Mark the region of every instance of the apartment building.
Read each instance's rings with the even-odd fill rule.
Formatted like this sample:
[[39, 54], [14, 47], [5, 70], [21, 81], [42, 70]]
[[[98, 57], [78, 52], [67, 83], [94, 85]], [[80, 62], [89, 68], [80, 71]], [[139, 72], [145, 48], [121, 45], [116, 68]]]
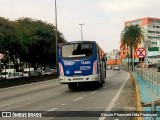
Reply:
[[[141, 47], [142, 47], [146, 48], [147, 54], [145, 60], [152, 61], [150, 62], [156, 63], [157, 60], [160, 59], [160, 18], [155, 18], [145, 17], [147, 18], [142, 18], [129, 21], [127, 21], [125, 22], [125, 26], [133, 25], [137, 24], [142, 27], [142, 29], [144, 32], [144, 40], [140, 46]], [[121, 46], [122, 48], [122, 45]]]
[[120, 59], [119, 50], [115, 49], [111, 51], [106, 53], [107, 60], [107, 64], [113, 65], [116, 64], [120, 64]]

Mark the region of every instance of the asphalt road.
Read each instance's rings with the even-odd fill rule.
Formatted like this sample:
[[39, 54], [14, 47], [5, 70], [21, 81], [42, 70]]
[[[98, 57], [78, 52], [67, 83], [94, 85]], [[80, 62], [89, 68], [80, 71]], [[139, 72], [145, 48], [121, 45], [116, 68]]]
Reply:
[[[69, 90], [67, 85], [61, 85], [57, 79], [42, 82], [24, 85], [13, 87], [8, 88], [0, 89], [0, 111], [42, 111], [42, 115], [46, 115], [50, 113], [50, 111], [63, 111], [62, 116], [64, 115], [68, 115], [72, 116], [72, 117], [53, 117], [37, 118], [37, 120], [41, 119], [68, 120], [99, 120], [103, 120], [106, 118], [104, 117], [100, 117], [98, 111], [110, 111], [114, 105], [117, 99], [120, 94], [122, 89], [129, 77], [129, 73], [126, 72], [121, 70], [119, 71], [107, 70], [107, 76], [106, 81], [103, 87], [102, 88], [86, 89], [73, 90]], [[67, 111], [81, 111], [86, 112], [86, 114], [90, 114], [87, 111], [96, 111], [90, 113], [91, 116], [93, 115], [93, 117], [78, 117], [74, 117]], [[98, 116], [94, 116], [97, 112]], [[17, 120], [18, 118], [12, 118], [13, 119]], [[20, 118], [18, 119], [23, 119], [25, 118]]]

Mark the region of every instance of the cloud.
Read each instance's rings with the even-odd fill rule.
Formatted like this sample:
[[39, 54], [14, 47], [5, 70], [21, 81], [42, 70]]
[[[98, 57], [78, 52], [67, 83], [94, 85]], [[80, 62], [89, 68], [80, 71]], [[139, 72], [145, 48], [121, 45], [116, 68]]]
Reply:
[[[57, 0], [58, 24], [58, 28], [64, 35], [67, 41], [73, 41], [81, 39], [80, 28], [80, 23], [84, 23], [83, 30], [84, 40], [93, 40], [100, 44], [105, 51], [108, 51], [114, 49], [119, 49], [119, 45], [120, 35], [124, 27], [124, 22], [130, 20], [147, 17], [159, 17], [159, 8], [160, 0]], [[54, 0], [0, 0], [0, 16], [14, 20], [23, 17], [29, 17], [35, 19], [39, 19], [43, 21], [46, 21], [50, 23], [55, 23], [55, 11]]]
[[98, 8], [101, 12], [105, 12], [106, 13], [111, 15], [109, 16], [115, 16], [116, 13], [116, 16], [126, 17], [127, 15], [127, 17], [132, 16], [136, 17], [138, 16], [142, 17], [142, 15], [145, 16], [152, 15], [150, 14], [157, 15], [159, 8], [159, 0], [113, 0], [109, 1], [107, 0], [103, 0], [98, 4], [97, 8], [98, 6]]
[[109, 0], [105, 1], [107, 0], [100, 2], [99, 5], [99, 9], [100, 9], [105, 12], [110, 13], [116, 13], [118, 12], [119, 13], [128, 11], [127, 12], [134, 10], [136, 10], [136, 9], [141, 7], [142, 5], [139, 1], [141, 0], [126, 0], [128, 1], [124, 0], [117, 0], [107, 1]]
[[23, 17], [29, 17], [37, 19], [45, 20], [47, 21], [50, 16], [52, 17], [54, 16], [50, 13], [53, 12], [54, 12], [54, 2], [53, 4], [52, 2], [53, 6], [49, 3], [51, 3], [50, 0], [32, 0], [34, 1], [26, 0], [1, 0], [2, 2], [0, 8], [0, 16], [4, 16], [8, 17], [13, 20]]

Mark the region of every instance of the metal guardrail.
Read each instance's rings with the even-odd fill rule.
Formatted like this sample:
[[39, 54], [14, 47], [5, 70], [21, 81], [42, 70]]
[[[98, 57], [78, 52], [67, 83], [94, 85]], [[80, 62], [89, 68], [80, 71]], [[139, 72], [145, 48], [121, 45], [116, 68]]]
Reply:
[[[156, 106], [160, 106], [160, 99], [155, 101], [154, 100], [150, 102], [142, 103], [142, 106], [145, 107], [151, 107], [151, 112], [154, 114], [156, 114], [157, 110], [156, 111]], [[151, 120], [156, 120], [156, 117], [151, 117]]]
[[160, 99], [158, 100], [149, 102], [143, 103], [142, 104], [143, 107], [151, 107], [153, 103], [155, 106], [160, 106]]
[[[154, 91], [154, 87], [156, 86], [156, 91], [157, 95], [156, 93], [157, 97], [159, 94], [160, 78], [160, 75], [158, 75], [154, 73], [150, 73], [143, 71], [143, 72], [140, 70], [136, 70], [136, 73], [140, 75], [141, 75], [142, 79], [142, 80], [146, 80], [146, 83], [149, 89], [151, 86], [152, 91]], [[142, 107], [151, 107], [151, 111], [152, 113], [156, 113], [156, 106], [160, 106], [160, 98], [159, 100], [155, 100], [148, 102], [143, 103], [142, 101], [141, 105], [142, 103]], [[151, 117], [151, 120], [156, 120], [156, 117]]]
[[148, 87], [149, 88], [153, 89], [151, 90], [154, 91], [154, 86], [156, 86], [156, 92], [158, 97], [159, 93], [160, 81], [160, 75], [158, 75], [154, 73], [150, 73], [143, 71], [142, 73], [140, 70], [136, 70], [136, 73], [140, 74], [143, 80], [146, 80], [146, 84]]

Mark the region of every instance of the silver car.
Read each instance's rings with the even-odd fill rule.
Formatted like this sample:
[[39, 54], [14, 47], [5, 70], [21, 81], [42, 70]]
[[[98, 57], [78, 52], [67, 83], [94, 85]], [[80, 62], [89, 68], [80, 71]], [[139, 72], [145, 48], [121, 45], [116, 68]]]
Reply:
[[112, 66], [108, 65], [107, 65], [106, 69], [108, 70], [112, 69]]
[[114, 65], [113, 68], [114, 72], [116, 70], [120, 70], [120, 69], [119, 65]]

